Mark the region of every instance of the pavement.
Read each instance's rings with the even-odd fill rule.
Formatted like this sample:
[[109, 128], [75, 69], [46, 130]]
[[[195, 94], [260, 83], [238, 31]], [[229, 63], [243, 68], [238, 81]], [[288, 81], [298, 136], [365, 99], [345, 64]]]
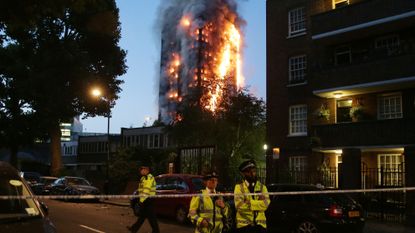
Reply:
[[[365, 226], [364, 233], [415, 233], [415, 227], [409, 226], [403, 225], [405, 224], [393, 223], [381, 222], [374, 220], [367, 220], [365, 224]], [[108, 199], [106, 200], [101, 200], [101, 203], [112, 205], [114, 205], [124, 207], [129, 207], [130, 203], [129, 199]]]
[[364, 233], [415, 233], [415, 227], [407, 226], [403, 224], [394, 223], [390, 223], [380, 222], [372, 220], [367, 220], [369, 221], [366, 221]]
[[120, 206], [129, 207], [130, 205], [130, 200], [128, 199], [105, 199], [100, 201], [102, 202], [101, 203], [113, 205]]

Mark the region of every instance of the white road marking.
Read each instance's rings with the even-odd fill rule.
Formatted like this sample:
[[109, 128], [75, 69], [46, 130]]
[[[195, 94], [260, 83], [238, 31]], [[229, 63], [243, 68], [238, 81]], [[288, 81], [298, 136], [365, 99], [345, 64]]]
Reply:
[[78, 225], [81, 227], [89, 230], [95, 232], [100, 233], [104, 233], [106, 232], [100, 231], [99, 230], [83, 225]]

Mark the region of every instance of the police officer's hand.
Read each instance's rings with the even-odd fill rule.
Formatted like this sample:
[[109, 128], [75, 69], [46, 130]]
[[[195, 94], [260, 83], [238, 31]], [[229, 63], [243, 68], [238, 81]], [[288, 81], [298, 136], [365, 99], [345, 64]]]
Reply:
[[201, 227], [208, 227], [209, 225], [208, 221], [205, 219], [203, 219], [201, 223]]
[[224, 199], [220, 199], [216, 200], [215, 204], [221, 208], [225, 208], [225, 204], [223, 200]]

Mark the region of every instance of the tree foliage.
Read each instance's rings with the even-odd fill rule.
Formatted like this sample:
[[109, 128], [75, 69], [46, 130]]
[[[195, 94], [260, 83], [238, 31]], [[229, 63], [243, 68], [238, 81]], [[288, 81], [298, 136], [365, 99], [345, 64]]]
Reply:
[[255, 97], [246, 90], [243, 90], [233, 95], [226, 96], [221, 105], [215, 113], [204, 109], [196, 105], [190, 105], [183, 107], [181, 114], [182, 120], [170, 126], [168, 130], [173, 138], [177, 143], [179, 147], [200, 146], [214, 145], [217, 149], [215, 154], [219, 157], [223, 159], [229, 169], [230, 176], [234, 176], [238, 173], [235, 169], [242, 160], [252, 158], [258, 161], [264, 160], [264, 153], [262, 148], [265, 140], [265, 104], [263, 100]]
[[[126, 53], [118, 45], [120, 37], [120, 27], [118, 11], [114, 0], [64, 0], [60, 1], [48, 0], [23, 0], [15, 2], [5, 2], [5, 6], [0, 11], [0, 40], [3, 49], [12, 45], [18, 48], [20, 55], [15, 59], [23, 59], [26, 83], [21, 92], [26, 94], [30, 107], [36, 114], [40, 120], [38, 123], [46, 129], [51, 139], [52, 163], [52, 173], [57, 173], [60, 167], [60, 134], [59, 123], [70, 121], [75, 116], [86, 112], [86, 116], [104, 115], [108, 113], [121, 90], [120, 85], [122, 81], [116, 78], [126, 72], [125, 57]], [[98, 100], [91, 99], [90, 90], [93, 86], [102, 88], [105, 97]], [[2, 80], [6, 77], [15, 80], [21, 79], [22, 76], [6, 73], [1, 70]]]

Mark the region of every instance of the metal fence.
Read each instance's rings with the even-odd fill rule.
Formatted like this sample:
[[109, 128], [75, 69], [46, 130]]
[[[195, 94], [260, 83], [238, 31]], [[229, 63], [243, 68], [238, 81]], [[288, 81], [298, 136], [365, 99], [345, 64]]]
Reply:
[[338, 168], [324, 168], [326, 169], [312, 170], [297, 170], [293, 169], [281, 170], [278, 175], [279, 183], [300, 184], [320, 184], [325, 186], [323, 187], [334, 188], [338, 188]]
[[[354, 197], [359, 200], [366, 211], [367, 218], [373, 218], [382, 221], [401, 223], [405, 221], [406, 203], [406, 193], [403, 191], [396, 191], [392, 192], [377, 192], [363, 193], [362, 195]], [[337, 168], [333, 167], [317, 170], [293, 170], [287, 169], [278, 171], [278, 183], [301, 184], [320, 184], [327, 188], [341, 188], [339, 182], [339, 177], [342, 177]], [[404, 164], [402, 163], [399, 167], [394, 169], [390, 168], [369, 168], [364, 164], [362, 164], [361, 175], [362, 189], [405, 187], [405, 177]]]
[[[393, 192], [378, 192], [364, 193], [361, 202], [367, 212], [367, 217], [389, 222], [396, 222], [401, 223], [405, 221], [406, 217], [405, 213], [406, 211], [406, 192], [402, 191], [395, 191]], [[405, 176], [404, 163], [395, 168], [369, 168], [363, 163], [361, 172], [362, 176], [362, 188], [369, 189], [403, 187], [405, 186]]]

